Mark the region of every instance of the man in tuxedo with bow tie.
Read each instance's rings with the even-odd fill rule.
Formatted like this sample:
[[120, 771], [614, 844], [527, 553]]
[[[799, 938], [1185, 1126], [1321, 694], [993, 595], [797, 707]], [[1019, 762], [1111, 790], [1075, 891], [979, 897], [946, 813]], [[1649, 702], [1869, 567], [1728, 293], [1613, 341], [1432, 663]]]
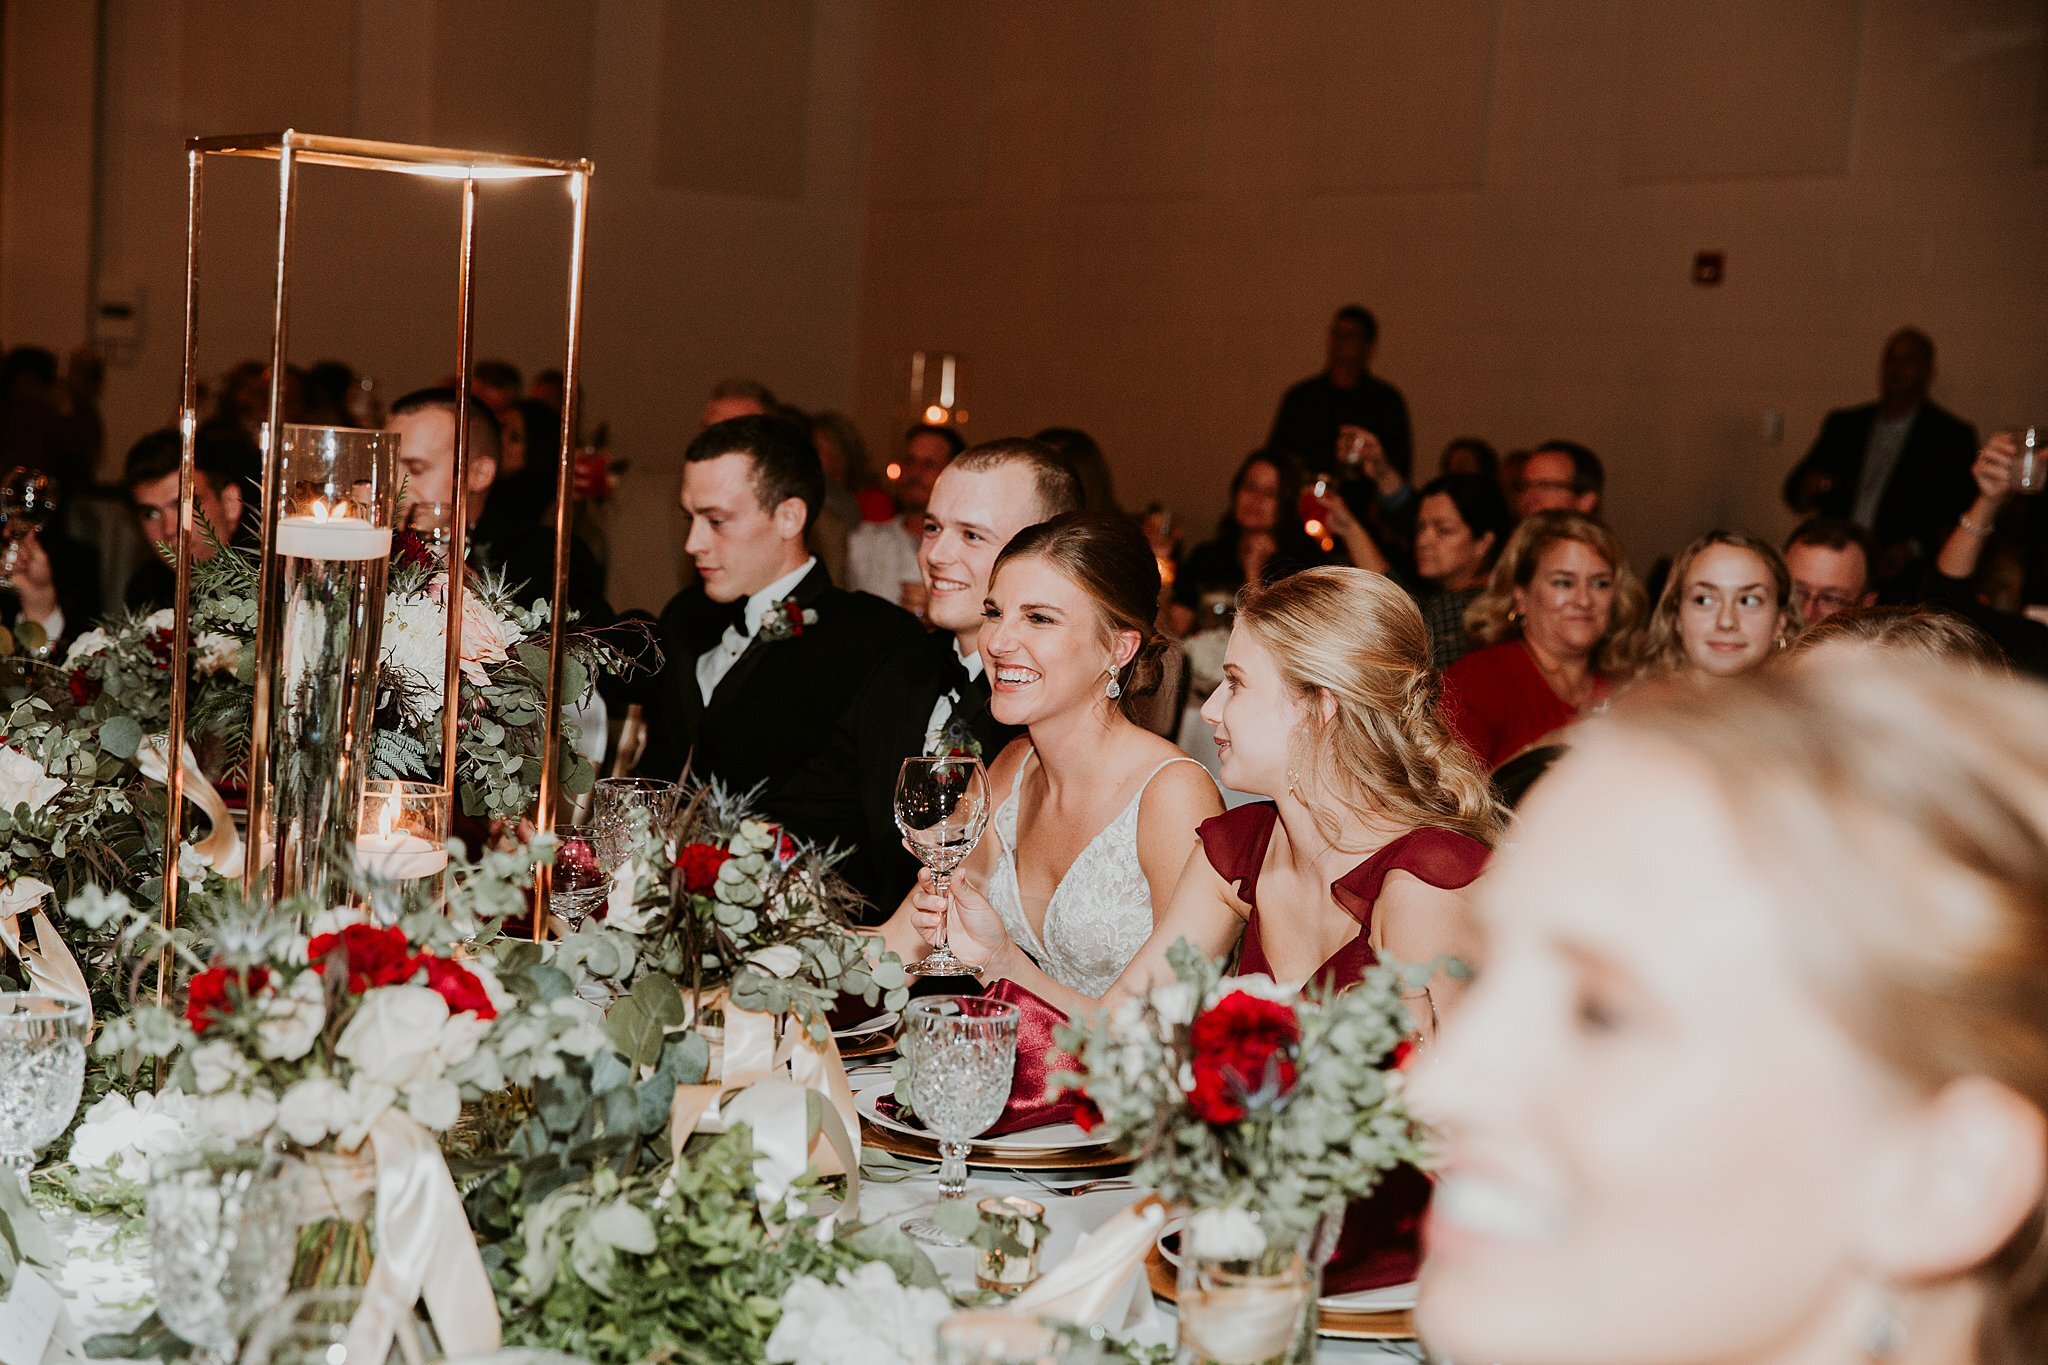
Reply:
[[921, 642], [924, 634], [911, 614], [869, 595], [839, 590], [805, 545], [806, 532], [824, 497], [823, 471], [807, 431], [779, 417], [752, 414], [719, 422], [701, 432], [686, 450], [680, 501], [690, 525], [685, 545], [699, 580], [672, 599], [657, 627], [667, 660], [657, 680], [645, 774], [673, 777], [687, 763], [693, 778], [717, 780], [736, 794], [795, 773], [818, 751], [883, 656]]
[[1005, 439], [971, 447], [939, 474], [925, 511], [917, 563], [928, 595], [931, 634], [895, 648], [881, 660], [816, 757], [798, 773], [769, 787], [765, 804], [772, 815], [809, 840], [853, 849], [840, 870], [885, 918], [915, 881], [917, 863], [903, 849], [893, 819], [893, 789], [904, 757], [965, 750], [991, 763], [1018, 731], [998, 724], [988, 712], [989, 690], [977, 645], [993, 562], [1010, 539], [1025, 527], [1080, 507], [1082, 489], [1072, 469], [1050, 448], [1033, 440]]

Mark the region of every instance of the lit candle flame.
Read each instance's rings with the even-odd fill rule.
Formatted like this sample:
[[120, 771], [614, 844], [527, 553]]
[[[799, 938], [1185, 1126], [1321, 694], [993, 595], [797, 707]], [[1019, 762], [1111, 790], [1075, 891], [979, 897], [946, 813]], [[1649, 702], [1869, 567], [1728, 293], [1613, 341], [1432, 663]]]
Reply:
[[314, 520], [327, 520], [330, 516], [330, 512], [326, 503], [322, 499], [316, 498], [310, 503], [309, 514]]
[[395, 793], [383, 803], [379, 820], [379, 835], [388, 839], [393, 835], [399, 814], [399, 804]]

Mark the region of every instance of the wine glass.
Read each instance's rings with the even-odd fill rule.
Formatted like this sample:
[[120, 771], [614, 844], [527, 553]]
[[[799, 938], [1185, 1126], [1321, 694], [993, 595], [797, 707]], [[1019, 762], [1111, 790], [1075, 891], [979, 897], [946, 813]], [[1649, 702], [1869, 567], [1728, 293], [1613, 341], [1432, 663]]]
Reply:
[[[418, 1365], [443, 1358], [434, 1331], [411, 1310], [400, 1306], [392, 1296], [366, 1286], [304, 1290], [290, 1294], [263, 1315], [251, 1334], [240, 1365]], [[366, 1305], [371, 1310], [368, 1320], [393, 1324], [393, 1339], [385, 1352], [367, 1360], [360, 1339], [350, 1340], [354, 1323]]]
[[607, 878], [636, 852], [640, 836], [647, 831], [664, 836], [674, 821], [681, 803], [682, 789], [677, 782], [637, 777], [620, 777], [597, 780], [592, 791], [590, 837], [599, 868]]
[[56, 483], [49, 475], [28, 466], [16, 466], [0, 482], [0, 537], [4, 537], [5, 547], [0, 552], [0, 587], [13, 587], [13, 577], [19, 565], [22, 543], [28, 536], [46, 525], [54, 513], [58, 489]]
[[37, 1150], [63, 1133], [78, 1106], [84, 1077], [87, 1018], [85, 1003], [67, 996], [34, 991], [0, 993], [0, 1155], [26, 1188]]
[[928, 1244], [953, 1247], [966, 1245], [966, 1239], [943, 1230], [932, 1216], [942, 1204], [966, 1199], [966, 1160], [971, 1138], [991, 1126], [1002, 1114], [1012, 1087], [1020, 1012], [1013, 1003], [977, 996], [928, 996], [908, 1003], [898, 1042], [907, 1062], [911, 1104], [919, 1120], [937, 1136], [941, 1158], [939, 1199], [923, 1206], [901, 1225], [910, 1236]]
[[169, 1157], [153, 1168], [146, 1201], [158, 1315], [177, 1335], [195, 1347], [195, 1360], [227, 1363], [235, 1358], [237, 1344], [251, 1323], [285, 1295], [296, 1241], [296, 1211], [275, 1153], [242, 1146], [224, 1152], [197, 1150]]
[[[934, 872], [934, 886], [950, 900], [950, 873], [971, 853], [987, 824], [989, 809], [986, 773], [979, 759], [958, 756], [908, 757], [902, 764], [894, 794], [894, 819], [915, 857]], [[981, 967], [958, 959], [947, 946], [943, 915], [937, 940], [931, 952], [908, 970], [914, 974], [937, 977], [980, 975]]]

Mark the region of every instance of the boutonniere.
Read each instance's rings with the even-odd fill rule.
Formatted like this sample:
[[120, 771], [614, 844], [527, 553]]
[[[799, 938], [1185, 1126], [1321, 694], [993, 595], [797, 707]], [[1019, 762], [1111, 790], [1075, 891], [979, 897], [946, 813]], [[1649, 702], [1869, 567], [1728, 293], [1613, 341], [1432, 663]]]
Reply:
[[981, 742], [975, 735], [968, 720], [957, 705], [948, 719], [942, 726], [928, 734], [925, 749], [927, 756], [963, 759], [981, 759], [983, 755]]
[[773, 642], [800, 637], [808, 627], [815, 625], [819, 618], [817, 611], [803, 606], [792, 599], [787, 598], [771, 603], [756, 633], [756, 639]]

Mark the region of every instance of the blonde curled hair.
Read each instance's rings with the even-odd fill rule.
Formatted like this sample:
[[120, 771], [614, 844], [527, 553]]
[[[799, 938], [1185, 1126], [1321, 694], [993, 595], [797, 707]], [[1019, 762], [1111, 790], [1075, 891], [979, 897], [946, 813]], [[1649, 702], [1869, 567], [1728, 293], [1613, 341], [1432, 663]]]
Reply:
[[[1774, 894], [1801, 974], [1853, 1036], [1898, 1077], [1929, 1095], [1961, 1077], [1986, 1077], [2048, 1114], [2048, 729], [2048, 688], [1991, 672], [1902, 653], [1875, 652], [1817, 668], [1769, 668], [1722, 682], [1708, 698], [1679, 678], [1637, 690], [1598, 723], [1628, 740], [1653, 737], [1705, 767], [1737, 824], [1742, 847]], [[2048, 1199], [2026, 1217], [2012, 1238], [1972, 1272], [1985, 1293], [1977, 1359], [1988, 1365], [2030, 1365], [2048, 1359]]]
[[1630, 568], [1623, 547], [1613, 531], [1593, 517], [1574, 511], [1550, 510], [1529, 515], [1516, 528], [1497, 561], [1486, 586], [1467, 608], [1463, 623], [1476, 648], [1520, 637], [1521, 630], [1514, 603], [1514, 589], [1530, 587], [1542, 556], [1552, 545], [1567, 541], [1583, 544], [1608, 562], [1614, 577], [1614, 599], [1608, 630], [1596, 646], [1591, 661], [1594, 670], [1611, 681], [1625, 680], [1640, 668], [1644, 651], [1643, 631], [1648, 605], [1647, 594]]
[[1411, 597], [1383, 575], [1349, 567], [1318, 567], [1295, 573], [1268, 586], [1247, 588], [1239, 605], [1235, 624], [1267, 649], [1285, 686], [1307, 703], [1308, 722], [1297, 736], [1296, 762], [1303, 794], [1322, 832], [1335, 843], [1342, 826], [1332, 804], [1366, 818], [1389, 818], [1412, 827], [1433, 826], [1458, 831], [1491, 846], [1500, 834], [1501, 817], [1491, 786], [1470, 752], [1451, 734], [1439, 715], [1437, 677], [1430, 665], [1428, 629]]
[[1674, 560], [1662, 592], [1651, 615], [1648, 632], [1649, 661], [1658, 668], [1676, 671], [1689, 663], [1677, 623], [1687, 580], [1698, 557], [1713, 546], [1724, 546], [1748, 552], [1760, 559], [1770, 576], [1779, 617], [1774, 646], [1782, 650], [1798, 635], [1802, 622], [1791, 599], [1792, 579], [1783, 555], [1769, 543], [1749, 533], [1716, 529], [1702, 534], [1684, 548]]

